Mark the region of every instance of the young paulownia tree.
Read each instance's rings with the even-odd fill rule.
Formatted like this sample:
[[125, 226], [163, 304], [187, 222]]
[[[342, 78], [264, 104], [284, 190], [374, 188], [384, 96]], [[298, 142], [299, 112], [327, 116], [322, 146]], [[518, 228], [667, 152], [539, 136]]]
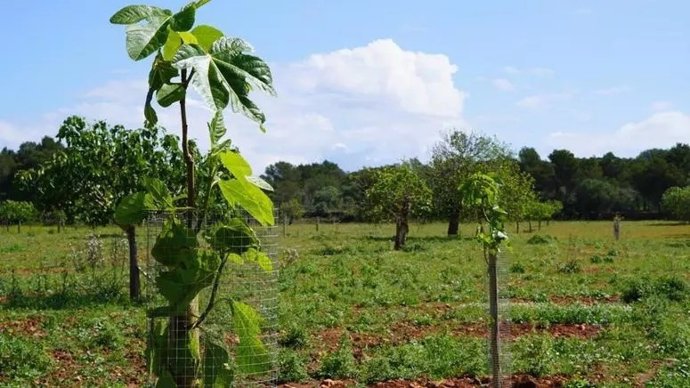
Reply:
[[469, 177], [459, 188], [462, 198], [463, 205], [476, 211], [478, 223], [477, 238], [482, 245], [484, 258], [487, 263], [489, 282], [489, 306], [491, 322], [490, 333], [490, 351], [492, 375], [492, 387], [497, 388], [501, 385], [500, 380], [501, 376], [498, 339], [499, 331], [498, 296], [497, 263], [501, 245], [508, 238], [504, 230], [504, 223], [507, 213], [499, 206], [500, 200], [500, 183], [489, 175], [477, 173]]
[[431, 192], [424, 182], [409, 164], [404, 163], [400, 165], [387, 167], [377, 170], [372, 186], [367, 189], [366, 194], [368, 203], [373, 215], [376, 219], [395, 222], [396, 228], [394, 244], [394, 250], [400, 250], [405, 244], [409, 228], [408, 221], [411, 216], [423, 214], [429, 211], [431, 199]]
[[[148, 126], [157, 123], [157, 116], [152, 103], [155, 98], [160, 106], [179, 105], [184, 164], [179, 166], [186, 174], [186, 204], [179, 207], [165, 185], [153, 178], [146, 181], [146, 191], [133, 194], [122, 199], [114, 216], [120, 225], [138, 224], [145, 218], [147, 210], [163, 210], [169, 214], [151, 251], [153, 257], [164, 268], [155, 278], [156, 287], [167, 302], [167, 306], [149, 311], [150, 317], [167, 316], [167, 322], [158, 320], [147, 348], [149, 367], [157, 376], [157, 387], [218, 387], [232, 385], [233, 373], [228, 366], [231, 357], [222, 338], [200, 345], [200, 329], [216, 304], [218, 285], [227, 262], [253, 262], [265, 270], [272, 270], [271, 260], [260, 251], [260, 243], [255, 233], [243, 218], [228, 216], [207, 228], [208, 214], [219, 191], [231, 208], [241, 208], [262, 225], [274, 224], [272, 203], [263, 190], [271, 190], [267, 183], [253, 175], [250, 166], [241, 155], [230, 147], [230, 141], [222, 139], [226, 132], [222, 111], [229, 106], [259, 123], [262, 130], [265, 116], [250, 98], [250, 92], [257, 89], [273, 93], [271, 70], [264, 61], [251, 53], [251, 47], [243, 40], [226, 36], [217, 28], [206, 25], [195, 25], [196, 11], [210, 0], [197, 0], [186, 5], [178, 12], [153, 6], [135, 5], [124, 7], [111, 17], [111, 23], [126, 25], [126, 45], [128, 56], [137, 61], [154, 55], [149, 77], [149, 88], [143, 107]], [[223, 303], [228, 302], [232, 316], [233, 329], [239, 340], [235, 360], [239, 369], [249, 372], [260, 372], [268, 366], [266, 349], [259, 339], [261, 316], [250, 305], [224, 296]], [[211, 146], [201, 165], [196, 167], [189, 142], [186, 97], [191, 86], [215, 113], [209, 127]], [[212, 290], [205, 309], [200, 310], [198, 294], [207, 287]], [[197, 176], [205, 178], [198, 182]]]

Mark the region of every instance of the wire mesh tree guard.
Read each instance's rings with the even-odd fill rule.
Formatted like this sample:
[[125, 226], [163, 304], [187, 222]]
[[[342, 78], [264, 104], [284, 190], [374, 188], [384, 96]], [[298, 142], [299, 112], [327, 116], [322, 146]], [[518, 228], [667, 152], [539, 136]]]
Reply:
[[[278, 369], [275, 361], [278, 351], [278, 266], [277, 255], [277, 245], [278, 229], [274, 226], [262, 226], [246, 214], [234, 215], [243, 218], [253, 229], [260, 242], [260, 250], [271, 262], [267, 269], [266, 262], [261, 266], [249, 260], [228, 259], [218, 272], [219, 276], [202, 289], [191, 304], [197, 306], [196, 323], [192, 326], [195, 330], [183, 327], [186, 323], [168, 314], [148, 314], [148, 341], [167, 341], [169, 351], [162, 355], [163, 359], [153, 362], [151, 354], [147, 354], [149, 369], [149, 382], [152, 386], [161, 378], [162, 366], [179, 370], [189, 368], [189, 381], [177, 385], [198, 387], [198, 375], [205, 380], [209, 377], [222, 384], [212, 386], [257, 387], [272, 387], [276, 385]], [[165, 270], [164, 266], [154, 259], [152, 251], [165, 222], [170, 218], [170, 213], [150, 213], [144, 225], [146, 232], [146, 250], [145, 263], [141, 264], [145, 273], [144, 296], [149, 312], [165, 309], [167, 304], [154, 280]], [[255, 334], [260, 343], [251, 340], [244, 344], [239, 338], [237, 330], [254, 330], [251, 324], [245, 324], [241, 317], [253, 314], [260, 323]], [[251, 242], [235, 238], [224, 243], [235, 248], [244, 248]], [[199, 237], [200, 249], [211, 249], [209, 242]], [[191, 223], [199, 222], [192, 213], [182, 216]], [[212, 229], [212, 221], [200, 226], [203, 233]], [[238, 312], [237, 301], [252, 308]], [[192, 349], [198, 356], [190, 355], [190, 344], [198, 344], [199, 349]]]

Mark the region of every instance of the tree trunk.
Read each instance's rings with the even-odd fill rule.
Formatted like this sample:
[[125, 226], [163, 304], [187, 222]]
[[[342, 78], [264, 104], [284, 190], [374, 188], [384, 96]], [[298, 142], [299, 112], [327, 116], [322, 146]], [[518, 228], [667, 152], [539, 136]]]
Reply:
[[17, 224], [17, 232], [20, 233], [21, 233], [21, 222], [20, 220]]
[[520, 232], [520, 222], [518, 221], [516, 221], [516, 234], [519, 234]]
[[459, 232], [460, 218], [460, 212], [458, 211], [453, 211], [449, 216], [448, 220], [448, 224], [447, 233], [448, 237], [453, 237], [458, 236]]
[[406, 239], [407, 234], [409, 230], [407, 219], [399, 216], [396, 220], [396, 233], [395, 237], [394, 250], [400, 250], [405, 245]]
[[489, 301], [491, 321], [490, 334], [490, 351], [492, 375], [492, 388], [498, 388], [501, 386], [501, 375], [499, 353], [499, 327], [498, 304], [497, 269], [497, 255], [493, 252], [489, 252], [488, 259], [489, 285]]
[[528, 219], [528, 224], [529, 232], [532, 233], [533, 231], [531, 219], [529, 221]]
[[130, 300], [135, 301], [140, 299], [140, 279], [137, 253], [136, 232], [136, 228], [133, 224], [127, 227], [126, 232], [129, 250], [129, 288]]

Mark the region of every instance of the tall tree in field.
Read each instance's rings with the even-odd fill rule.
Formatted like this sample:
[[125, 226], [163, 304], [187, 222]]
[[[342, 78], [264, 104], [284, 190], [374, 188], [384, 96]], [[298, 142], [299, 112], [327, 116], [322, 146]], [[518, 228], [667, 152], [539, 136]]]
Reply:
[[379, 220], [393, 221], [396, 226], [394, 245], [394, 250], [400, 250], [405, 244], [409, 228], [409, 217], [416, 215], [420, 215], [428, 212], [431, 199], [431, 191], [417, 173], [408, 164], [404, 163], [400, 165], [387, 167], [375, 171], [374, 184], [366, 190], [367, 201], [372, 212]]
[[37, 198], [36, 203], [40, 210], [47, 211], [58, 209], [64, 210], [70, 220], [78, 220], [90, 225], [104, 225], [111, 222], [117, 202], [121, 197], [143, 188], [143, 178], [148, 176], [160, 177], [173, 192], [180, 192], [184, 176], [170, 167], [170, 163], [180, 161], [182, 156], [175, 136], [166, 134], [164, 130], [156, 127], [128, 130], [119, 125], [109, 126], [104, 120], [88, 124], [84, 118], [73, 116], [66, 119], [58, 131], [57, 138], [65, 145], [64, 149], [35, 169], [27, 171], [23, 176], [24, 190], [36, 192]]
[[[24, 189], [33, 192], [40, 209], [45, 212], [64, 211], [70, 220], [79, 220], [90, 225], [104, 225], [112, 222], [116, 206], [120, 198], [144, 188], [144, 177], [159, 177], [172, 192], [179, 194], [183, 186], [183, 173], [170, 167], [183, 159], [177, 143], [177, 138], [156, 127], [128, 130], [121, 126], [109, 126], [104, 120], [89, 125], [82, 117], [73, 116], [66, 119], [58, 132], [57, 137], [66, 147], [36, 169], [25, 172], [22, 176]], [[129, 246], [130, 278], [130, 296], [136, 300], [140, 294], [135, 225], [120, 225], [127, 235]]]
[[499, 162], [510, 154], [508, 148], [493, 138], [472, 133], [468, 134], [457, 130], [453, 130], [445, 135], [442, 140], [434, 146], [428, 174], [431, 188], [433, 192], [433, 197], [435, 212], [448, 220], [447, 236], [454, 236], [458, 234], [462, 207], [459, 190], [460, 184], [475, 172], [491, 170], [493, 161]]

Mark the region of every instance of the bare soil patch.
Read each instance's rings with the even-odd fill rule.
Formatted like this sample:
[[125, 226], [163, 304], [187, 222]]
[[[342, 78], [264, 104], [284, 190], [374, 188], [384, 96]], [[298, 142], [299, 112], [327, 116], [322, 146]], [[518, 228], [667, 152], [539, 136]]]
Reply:
[[1, 322], [0, 325], [0, 332], [8, 334], [13, 334], [34, 337], [44, 337], [46, 334], [42, 327], [42, 318], [39, 316], [31, 316], [24, 319]]

